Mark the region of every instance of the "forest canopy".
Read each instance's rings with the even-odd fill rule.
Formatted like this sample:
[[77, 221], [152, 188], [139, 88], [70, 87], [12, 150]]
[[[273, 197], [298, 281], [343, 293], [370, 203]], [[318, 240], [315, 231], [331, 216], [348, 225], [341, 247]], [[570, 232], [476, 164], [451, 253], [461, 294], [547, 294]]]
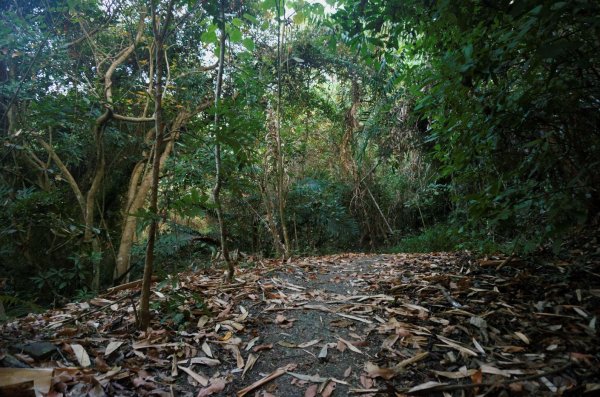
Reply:
[[0, 1], [0, 299], [15, 310], [85, 298], [104, 288], [141, 277], [149, 255], [154, 255], [154, 273], [168, 273], [182, 266], [199, 267], [222, 260], [232, 265], [241, 256], [283, 257], [341, 251], [434, 251], [466, 249], [482, 253], [499, 252], [527, 254], [543, 248], [561, 249], [561, 243], [574, 229], [597, 222], [600, 205], [600, 83], [600, 5], [597, 1], [427, 0], [262, 1], [130, 0]]

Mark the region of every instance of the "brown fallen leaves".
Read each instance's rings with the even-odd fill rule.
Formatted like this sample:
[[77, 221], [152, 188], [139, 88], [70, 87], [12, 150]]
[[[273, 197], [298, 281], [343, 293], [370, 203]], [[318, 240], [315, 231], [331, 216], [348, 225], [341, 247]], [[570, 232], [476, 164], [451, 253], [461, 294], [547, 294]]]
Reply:
[[597, 259], [549, 262], [506, 261], [502, 257], [477, 260], [465, 254], [368, 255], [354, 254], [299, 259], [282, 265], [276, 261], [264, 261], [259, 268], [241, 270], [234, 284], [224, 284], [220, 272], [184, 273], [154, 286], [154, 319], [149, 333], [135, 332], [135, 318], [131, 298], [139, 284], [117, 290], [86, 303], [73, 303], [62, 309], [29, 316], [1, 326], [0, 359], [0, 370], [0, 394], [16, 390], [37, 390], [50, 395], [129, 396], [207, 396], [242, 395], [324, 397], [354, 393], [369, 395], [392, 390], [398, 395], [469, 390], [484, 393], [493, 386], [509, 394], [530, 395], [583, 394], [600, 390], [600, 381], [594, 370], [598, 366], [597, 321], [600, 306], [599, 265]]
[[286, 318], [283, 314], [279, 314], [276, 316], [275, 323], [278, 324], [280, 328], [286, 329], [291, 328], [296, 320], [297, 319], [292, 318], [290, 319]]
[[227, 383], [223, 378], [218, 378], [211, 381], [209, 386], [201, 389], [198, 394], [197, 397], [203, 397], [210, 396], [214, 394], [224, 390]]

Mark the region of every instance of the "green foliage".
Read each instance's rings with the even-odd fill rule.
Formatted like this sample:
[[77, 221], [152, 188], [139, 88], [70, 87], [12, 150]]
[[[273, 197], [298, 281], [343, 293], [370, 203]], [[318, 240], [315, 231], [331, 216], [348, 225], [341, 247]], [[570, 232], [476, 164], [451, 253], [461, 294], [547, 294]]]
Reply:
[[[297, 240], [306, 242], [308, 248], [312, 247], [331, 248], [340, 248], [355, 247], [359, 233], [359, 228], [357, 223], [350, 213], [347, 206], [343, 204], [344, 187], [327, 180], [308, 178], [299, 181], [293, 186], [289, 194], [288, 201], [289, 214], [293, 214], [288, 221], [294, 228]], [[300, 247], [301, 251], [306, 248]]]
[[462, 240], [454, 230], [446, 224], [440, 224], [424, 230], [421, 232], [410, 236], [404, 237], [401, 240], [391, 251], [396, 253], [399, 252], [432, 252], [451, 251], [457, 249]]
[[[168, 37], [166, 51], [168, 81], [164, 91], [165, 145], [174, 144], [160, 176], [158, 212], [125, 208], [131, 193], [149, 171], [154, 123], [125, 121], [129, 117], [151, 117], [154, 102], [149, 90], [152, 38], [147, 26], [131, 55], [115, 69], [111, 81], [112, 103], [106, 98], [107, 86], [102, 74], [134, 36], [144, 2], [130, 0], [113, 9], [101, 2], [69, 0], [46, 2], [27, 0], [0, 4], [0, 133], [3, 143], [0, 149], [0, 275], [16, 296], [42, 304], [90, 297], [91, 268], [100, 267], [105, 283], [111, 279], [125, 216], [134, 216], [138, 227], [131, 262], [139, 268], [143, 262], [148, 221], [155, 220], [161, 224], [156, 249], [158, 273], [174, 272], [193, 259], [207, 262], [216, 246], [198, 242], [198, 237], [215, 238], [217, 227], [212, 191], [215, 180], [214, 144], [221, 144], [223, 180], [221, 196], [229, 246], [247, 253], [274, 254], [285, 222], [296, 254], [382, 246], [402, 234], [399, 250], [532, 251], [550, 241], [557, 247], [571, 227], [593, 221], [600, 208], [599, 139], [598, 129], [600, 5], [591, 1], [518, 1], [327, 0], [338, 7], [331, 18], [322, 4], [291, 0], [287, 6], [282, 52], [274, 46], [279, 33], [275, 1], [227, 3], [225, 23], [227, 37], [223, 98], [217, 109], [210, 106], [216, 73], [207, 64], [218, 49], [221, 23], [218, 2], [175, 1], [187, 13], [177, 14], [177, 28]], [[91, 228], [86, 229], [84, 202], [98, 168], [107, 166], [93, 201]], [[179, 310], [187, 297], [169, 297], [170, 320], [181, 324], [187, 315]], [[93, 126], [108, 108], [113, 117], [98, 132]], [[278, 212], [279, 198], [285, 206], [282, 220]], [[279, 179], [279, 159], [283, 164], [283, 179]], [[133, 171], [144, 167], [139, 180]], [[221, 122], [215, 129], [215, 111]]]
[[463, 250], [467, 250], [475, 252], [479, 254], [494, 254], [503, 253], [509, 255], [515, 252], [515, 242], [509, 241], [495, 241], [492, 235], [474, 232], [468, 232], [458, 229], [452, 223], [438, 223], [438, 224], [407, 236], [402, 237], [398, 243], [390, 251], [394, 253], [407, 252], [437, 252]]
[[74, 255], [73, 251], [78, 252], [79, 240], [83, 234], [83, 226], [69, 217], [61, 214], [67, 200], [60, 190], [48, 192], [32, 187], [15, 191], [6, 187], [0, 190], [0, 220], [4, 226], [0, 230], [0, 249], [3, 259], [3, 265], [0, 269], [0, 278], [6, 278], [11, 289], [21, 292], [26, 291], [26, 296], [35, 296], [28, 290], [33, 284], [40, 303], [50, 303], [58, 296], [69, 296], [71, 292], [86, 285], [90, 273], [88, 267], [93, 259], [88, 254]]
[[599, 147], [597, 102], [599, 42], [595, 39], [600, 30], [599, 8], [596, 2], [577, 2], [529, 1], [493, 3], [464, 0], [435, 2], [428, 5], [418, 1], [370, 2], [366, 4], [350, 1], [343, 2], [345, 8], [337, 13], [337, 20], [348, 34], [348, 43], [380, 69], [389, 65], [396, 70], [389, 78], [388, 90], [405, 94], [414, 103], [411, 117], [419, 131], [423, 150], [429, 154], [429, 161], [439, 169], [438, 182], [449, 186], [456, 210], [467, 215], [462, 226], [477, 232], [484, 231], [540, 242], [563, 235], [572, 227], [591, 220], [600, 206], [600, 198], [596, 187], [600, 182], [595, 170], [599, 165], [596, 153]]
[[22, 299], [12, 295], [0, 295], [0, 302], [4, 306], [6, 313], [6, 317], [4, 318], [0, 317], [0, 323], [7, 320], [12, 317], [18, 317], [26, 315], [30, 313], [37, 313], [43, 311], [43, 308], [38, 305], [32, 301]]
[[66, 267], [52, 267], [46, 270], [39, 270], [36, 275], [30, 278], [35, 287], [41, 292], [40, 295], [41, 299], [58, 298], [63, 299], [71, 295], [71, 291], [76, 291], [79, 296], [85, 295], [86, 287], [90, 273], [91, 266], [89, 264], [94, 261], [98, 261], [97, 257], [91, 255], [87, 256], [75, 256], [68, 258], [72, 262], [72, 266]]

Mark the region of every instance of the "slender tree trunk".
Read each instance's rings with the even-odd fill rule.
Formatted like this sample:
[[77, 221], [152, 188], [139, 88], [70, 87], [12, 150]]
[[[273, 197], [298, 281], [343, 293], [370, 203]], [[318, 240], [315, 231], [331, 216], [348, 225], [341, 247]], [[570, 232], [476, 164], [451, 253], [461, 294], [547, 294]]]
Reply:
[[280, 0], [276, 0], [278, 21], [278, 38], [277, 55], [278, 59], [277, 66], [278, 92], [276, 123], [276, 148], [277, 164], [276, 168], [277, 180], [278, 209], [284, 243], [284, 258], [288, 257], [290, 253], [290, 244], [285, 215], [285, 202], [286, 198], [285, 185], [285, 172], [283, 160], [283, 155], [281, 137], [281, 118], [282, 108], [281, 104], [282, 100], [281, 74], [282, 60], [283, 31], [284, 26], [281, 22], [282, 10], [285, 15], [285, 1], [281, 5]]
[[360, 177], [354, 157], [354, 136], [356, 131], [359, 127], [359, 122], [357, 116], [358, 110], [360, 103], [360, 92], [358, 84], [354, 78], [351, 83], [351, 107], [347, 110], [345, 118], [345, 130], [340, 149], [340, 153], [342, 168], [342, 172], [344, 173], [353, 180], [355, 185], [359, 185]]
[[234, 274], [234, 264], [229, 255], [226, 238], [226, 230], [220, 197], [220, 192], [222, 185], [221, 149], [218, 136], [219, 122], [219, 107], [221, 98], [223, 75], [224, 65], [225, 43], [226, 34], [225, 29], [224, 0], [220, 0], [220, 27], [221, 31], [219, 55], [219, 62], [215, 92], [215, 113], [214, 117], [215, 137], [215, 146], [214, 150], [215, 160], [215, 168], [216, 176], [215, 185], [213, 189], [213, 198], [216, 208], [217, 216], [219, 225], [221, 250], [222, 255], [228, 266], [228, 280], [232, 282]]
[[157, 233], [158, 223], [156, 218], [158, 213], [158, 189], [160, 168], [161, 150], [163, 143], [163, 135], [162, 94], [164, 53], [163, 44], [172, 16], [173, 0], [170, 1], [166, 7], [166, 12], [163, 24], [159, 26], [156, 0], [152, 0], [152, 13], [153, 33], [155, 45], [155, 63], [156, 61], [155, 74], [154, 96], [155, 104], [155, 146], [152, 169], [152, 181], [150, 203], [149, 209], [153, 218], [148, 231], [148, 240], [146, 252], [146, 256], [140, 301], [139, 316], [139, 328], [144, 331], [148, 328], [150, 321], [150, 315], [149, 304], [151, 279], [153, 271], [154, 257], [154, 247]]
[[96, 121], [93, 132], [96, 145], [96, 167], [93, 179], [90, 187], [86, 195], [85, 201], [84, 222], [85, 226], [84, 237], [84, 241], [92, 246], [92, 278], [91, 289], [96, 292], [99, 290], [100, 282], [100, 274], [101, 270], [100, 265], [102, 252], [100, 247], [100, 243], [94, 229], [95, 207], [96, 199], [100, 190], [105, 173], [105, 161], [103, 137], [103, 131], [106, 124], [111, 119], [111, 112], [107, 109]]
[[265, 206], [265, 216], [267, 225], [272, 238], [276, 256], [278, 257], [282, 256], [282, 255], [285, 250], [281, 242], [281, 237], [278, 230], [274, 220], [274, 212], [273, 205], [271, 199], [273, 195], [269, 188], [268, 173], [268, 162], [269, 161], [265, 160], [265, 175], [264, 180], [261, 187], [261, 192]]

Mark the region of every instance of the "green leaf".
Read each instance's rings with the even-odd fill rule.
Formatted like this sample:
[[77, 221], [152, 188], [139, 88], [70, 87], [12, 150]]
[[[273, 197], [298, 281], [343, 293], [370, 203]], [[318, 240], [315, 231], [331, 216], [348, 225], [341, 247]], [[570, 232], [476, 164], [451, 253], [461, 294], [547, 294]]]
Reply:
[[474, 44], [470, 43], [465, 47], [463, 48], [463, 52], [466, 60], [471, 60], [473, 51], [473, 45]]
[[218, 41], [218, 39], [215, 31], [209, 31], [202, 33], [201, 38], [202, 42], [206, 43], [207, 44], [216, 44]]
[[252, 15], [248, 14], [249, 13], [244, 13], [243, 17], [247, 20], [254, 24], [258, 24], [258, 22], [257, 18]]
[[231, 22], [232, 22], [233, 25], [239, 28], [240, 27], [243, 25], [243, 21], [241, 19], [237, 18], [233, 18]]
[[331, 37], [327, 44], [328, 48], [329, 51], [334, 52], [336, 51], [337, 45], [337, 39], [336, 41], [335, 37]]
[[242, 40], [242, 44], [248, 51], [252, 51], [255, 49], [255, 45], [253, 40], [250, 38], [245, 38]]
[[231, 41], [235, 43], [238, 43], [242, 41], [242, 34], [240, 30], [236, 29], [235, 29], [231, 31], [229, 35]]
[[306, 19], [305, 15], [301, 12], [296, 12], [298, 13], [294, 14], [293, 18], [292, 18], [294, 23], [298, 25], [302, 24], [305, 20]]
[[535, 7], [530, 11], [530, 14], [534, 15], [538, 15], [541, 11], [543, 7], [543, 5], [539, 5]]

